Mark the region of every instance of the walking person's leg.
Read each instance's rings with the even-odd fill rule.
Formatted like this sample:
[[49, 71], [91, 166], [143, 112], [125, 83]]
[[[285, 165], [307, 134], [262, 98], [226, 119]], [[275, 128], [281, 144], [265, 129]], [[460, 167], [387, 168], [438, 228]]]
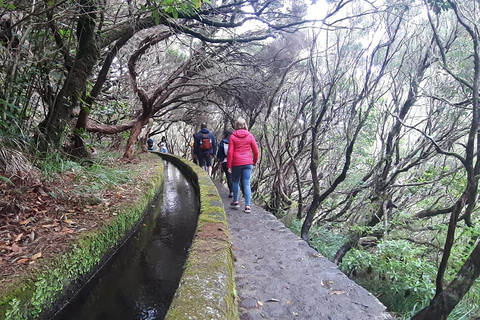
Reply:
[[206, 156], [205, 154], [206, 162], [206, 167], [207, 167], [206, 171], [211, 178], [212, 172], [212, 156], [211, 154], [207, 154]]
[[241, 177], [243, 185], [245, 201], [245, 212], [248, 213], [251, 211], [251, 189], [250, 184], [251, 176], [253, 165], [247, 165], [242, 167], [242, 172]]
[[238, 209], [239, 207], [238, 201], [239, 197], [239, 187], [242, 170], [242, 167], [234, 167], [236, 166], [232, 167], [232, 181], [233, 197], [233, 201], [231, 204], [231, 206]]
[[229, 197], [233, 197], [232, 191], [233, 193], [232, 178], [232, 174], [227, 171], [226, 173], [227, 183], [229, 190]]
[[232, 186], [232, 177], [231, 173], [228, 172], [227, 164], [226, 162], [222, 162], [222, 169], [225, 174], [228, 188], [229, 190], [229, 196], [230, 198], [233, 197], [232, 191], [233, 193]]
[[205, 170], [205, 164], [206, 162], [204, 157], [202, 153], [199, 153], [197, 156], [198, 161], [198, 165]]

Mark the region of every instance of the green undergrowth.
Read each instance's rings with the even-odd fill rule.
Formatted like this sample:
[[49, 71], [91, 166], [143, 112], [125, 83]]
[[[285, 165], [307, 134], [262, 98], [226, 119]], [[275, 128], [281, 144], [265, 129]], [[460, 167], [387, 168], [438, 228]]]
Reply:
[[[315, 225], [311, 227], [309, 234], [310, 238], [310, 246], [316, 249], [319, 253], [332, 260], [335, 255], [336, 251], [343, 245], [347, 238], [342, 234], [334, 231], [332, 226], [328, 227], [322, 226], [315, 226]], [[294, 233], [300, 236], [303, 220], [293, 219], [287, 227], [291, 229]]]
[[[83, 233], [67, 253], [47, 260], [30, 275], [19, 279], [13, 283], [0, 294], [0, 319], [13, 320], [34, 319], [40, 316], [43, 312], [52, 308], [70, 286], [75, 284], [78, 279], [82, 279], [98, 266], [101, 261], [112, 252], [112, 249], [119, 245], [122, 241], [133, 229], [143, 216], [145, 210], [163, 182], [163, 168], [159, 165], [158, 170], [148, 183], [142, 187], [143, 192], [135, 203], [131, 203], [121, 208], [108, 222], [98, 229]], [[99, 168], [93, 167], [91, 173], [94, 174]], [[123, 181], [123, 177], [118, 177], [117, 182]], [[136, 171], [129, 173], [135, 175]]]
[[[428, 259], [428, 247], [420, 246], [404, 240], [386, 240], [380, 241], [375, 250], [368, 251], [353, 249], [345, 256], [340, 268], [358, 283], [377, 296], [382, 303], [387, 306], [388, 310], [395, 313], [402, 319], [409, 319], [419, 311], [428, 305], [435, 294], [435, 281], [437, 273], [437, 265]], [[466, 319], [472, 319], [480, 315], [480, 307], [478, 303], [480, 299], [480, 282], [479, 279], [447, 319], [455, 320]], [[455, 270], [451, 270], [445, 276], [445, 283], [449, 283], [454, 278]]]
[[[343, 259], [340, 269], [356, 282], [371, 292], [399, 319], [409, 319], [419, 311], [428, 305], [435, 293], [435, 281], [438, 267], [430, 248], [422, 246], [403, 240], [381, 240], [376, 247], [367, 250], [355, 249], [350, 250]], [[344, 244], [347, 239], [343, 234], [334, 231], [332, 226], [312, 226], [309, 233], [310, 237], [310, 245], [323, 255], [332, 260], [337, 250]], [[449, 316], [449, 320], [473, 319], [480, 316], [480, 278], [474, 285]], [[445, 283], [449, 283], [454, 277], [456, 272], [471, 251], [467, 248], [453, 252], [447, 273], [445, 277]], [[303, 221], [295, 219], [289, 222], [288, 227], [299, 236]]]

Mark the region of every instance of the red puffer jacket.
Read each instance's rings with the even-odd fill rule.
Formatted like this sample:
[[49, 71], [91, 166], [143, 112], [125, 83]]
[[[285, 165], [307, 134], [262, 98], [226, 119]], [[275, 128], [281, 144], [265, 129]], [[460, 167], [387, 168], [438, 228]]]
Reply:
[[[253, 135], [248, 131], [244, 129], [240, 129], [235, 131], [229, 138], [229, 144], [227, 158], [227, 167], [232, 169], [232, 166], [238, 166], [256, 164], [258, 157], [258, 149], [257, 144]], [[253, 153], [253, 160], [252, 157], [252, 151]]]

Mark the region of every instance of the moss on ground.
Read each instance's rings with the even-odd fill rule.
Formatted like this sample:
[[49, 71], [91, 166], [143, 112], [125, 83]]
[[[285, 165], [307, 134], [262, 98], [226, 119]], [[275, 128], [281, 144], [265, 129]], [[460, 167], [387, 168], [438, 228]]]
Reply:
[[215, 186], [203, 169], [189, 161], [169, 154], [161, 154], [161, 156], [175, 164], [198, 185], [198, 189], [200, 193], [200, 214], [196, 232], [179, 286], [165, 319], [170, 320], [211, 319], [235, 320], [239, 319], [234, 277], [233, 260], [226, 216], [222, 201]]
[[87, 275], [98, 267], [99, 263], [105, 259], [122, 241], [134, 228], [141, 219], [149, 203], [153, 198], [163, 182], [163, 169], [160, 165], [157, 173], [152, 178], [151, 182], [145, 185], [144, 193], [140, 196], [138, 201], [122, 208], [110, 222], [98, 229], [84, 233], [72, 247], [69, 252], [46, 261], [31, 274], [15, 281], [0, 294], [0, 320], [14, 320], [33, 319], [37, 318], [50, 309], [63, 298], [68, 289], [73, 285], [78, 285], [79, 279], [85, 279]]

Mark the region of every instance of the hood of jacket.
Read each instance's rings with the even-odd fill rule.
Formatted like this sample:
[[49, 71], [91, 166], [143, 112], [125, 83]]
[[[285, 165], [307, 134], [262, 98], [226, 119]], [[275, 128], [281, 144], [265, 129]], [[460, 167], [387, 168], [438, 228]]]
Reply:
[[205, 133], [209, 133], [209, 130], [207, 128], [203, 128], [200, 132], [204, 134]]
[[236, 130], [233, 134], [235, 136], [239, 138], [243, 138], [247, 137], [250, 133], [248, 130], [244, 129], [238, 129], [240, 130]]

